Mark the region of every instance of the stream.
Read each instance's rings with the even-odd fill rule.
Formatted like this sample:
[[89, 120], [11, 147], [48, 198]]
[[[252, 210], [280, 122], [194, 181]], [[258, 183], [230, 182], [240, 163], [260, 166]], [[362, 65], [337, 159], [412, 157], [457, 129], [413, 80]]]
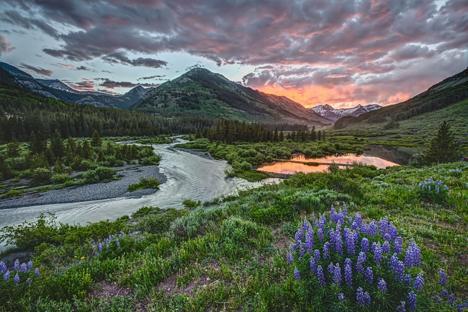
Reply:
[[186, 151], [175, 149], [174, 145], [185, 142], [178, 138], [175, 143], [153, 145], [154, 152], [161, 155], [160, 172], [166, 176], [167, 181], [161, 185], [159, 190], [153, 194], [135, 198], [124, 197], [69, 203], [28, 206], [18, 208], [0, 209], [0, 228], [11, 225], [33, 220], [43, 213], [53, 213], [58, 222], [73, 224], [84, 224], [108, 219], [113, 220], [119, 217], [130, 214], [145, 206], [156, 206], [162, 208], [182, 208], [182, 202], [187, 199], [198, 200], [203, 202], [212, 200], [219, 197], [235, 194], [241, 190], [260, 186], [269, 183], [275, 183], [278, 179], [266, 179], [260, 182], [251, 182], [238, 178], [227, 178], [225, 172], [229, 166], [226, 161], [209, 159]]

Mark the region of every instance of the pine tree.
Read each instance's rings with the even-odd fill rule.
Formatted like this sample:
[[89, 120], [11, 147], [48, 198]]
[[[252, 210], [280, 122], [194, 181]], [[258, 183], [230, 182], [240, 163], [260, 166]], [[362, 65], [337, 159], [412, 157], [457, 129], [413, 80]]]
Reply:
[[64, 152], [65, 150], [64, 146], [63, 141], [59, 132], [56, 130], [53, 135], [51, 139], [51, 144], [50, 148], [55, 158], [60, 158], [64, 156]]
[[102, 141], [99, 132], [96, 130], [94, 130], [92, 135], [92, 139], [91, 144], [93, 147], [100, 147], [102, 143]]
[[45, 152], [47, 147], [47, 141], [41, 138], [42, 137], [34, 132], [31, 135], [31, 137], [30, 150], [32, 154], [41, 154]]
[[450, 162], [458, 160], [460, 156], [460, 153], [456, 144], [455, 139], [453, 134], [450, 130], [450, 126], [445, 120], [440, 126], [436, 136], [432, 139], [429, 146], [424, 158], [425, 162], [430, 164], [435, 163], [439, 163]]

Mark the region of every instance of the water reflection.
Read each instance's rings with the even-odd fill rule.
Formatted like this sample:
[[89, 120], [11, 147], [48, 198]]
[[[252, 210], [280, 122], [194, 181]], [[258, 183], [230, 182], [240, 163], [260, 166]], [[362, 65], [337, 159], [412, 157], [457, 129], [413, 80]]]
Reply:
[[347, 165], [361, 164], [370, 165], [380, 168], [384, 168], [394, 166], [398, 166], [398, 164], [394, 162], [378, 157], [362, 154], [363, 155], [351, 154], [329, 156], [314, 158], [307, 158], [302, 154], [296, 154], [288, 161], [280, 161], [262, 166], [257, 169], [259, 171], [284, 175], [302, 172], [303, 173], [314, 173], [327, 172], [329, 169], [329, 165], [335, 163], [342, 169], [347, 167]]

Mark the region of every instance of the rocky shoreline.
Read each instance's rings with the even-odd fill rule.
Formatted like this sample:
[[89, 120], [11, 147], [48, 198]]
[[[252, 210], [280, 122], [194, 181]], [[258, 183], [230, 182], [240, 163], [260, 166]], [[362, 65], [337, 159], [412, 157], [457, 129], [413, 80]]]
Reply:
[[127, 166], [117, 171], [121, 178], [117, 180], [106, 182], [76, 186], [62, 189], [54, 190], [38, 193], [27, 194], [20, 197], [0, 200], [0, 209], [18, 208], [28, 206], [78, 202], [123, 197], [138, 197], [156, 192], [154, 189], [145, 189], [132, 192], [128, 192], [128, 185], [140, 182], [140, 178], [148, 178], [152, 177], [157, 179], [162, 185], [166, 180], [165, 175], [160, 172], [159, 167], [155, 165], [147, 166], [133, 165], [135, 166]]

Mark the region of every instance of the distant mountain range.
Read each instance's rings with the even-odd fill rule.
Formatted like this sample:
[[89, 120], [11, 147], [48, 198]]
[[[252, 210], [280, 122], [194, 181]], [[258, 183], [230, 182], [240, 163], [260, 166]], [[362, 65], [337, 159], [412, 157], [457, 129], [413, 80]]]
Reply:
[[427, 90], [404, 102], [384, 107], [380, 109], [368, 112], [356, 117], [350, 116], [343, 117], [336, 121], [334, 127], [338, 129], [350, 127], [365, 127], [369, 125], [387, 124], [393, 121], [397, 122], [409, 119], [426, 113], [444, 109], [454, 104], [462, 101], [468, 99], [468, 68], [463, 71], [440, 82], [434, 85]]
[[97, 107], [109, 107], [126, 109], [142, 99], [148, 90], [140, 86], [137, 86], [126, 93], [122, 95], [114, 95], [101, 92], [79, 91], [70, 87], [61, 81], [56, 79], [39, 79], [35, 78], [23, 71], [7, 63], [0, 62], [0, 82], [21, 87], [28, 90], [46, 97], [50, 97], [77, 104], [86, 104], [93, 105]]
[[262, 93], [229, 80], [223, 76], [201, 68], [195, 68], [182, 75], [155, 88], [145, 88], [138, 86], [122, 95], [114, 95], [98, 92], [79, 91], [56, 79], [37, 79], [10, 64], [0, 62], [0, 82], [21, 87], [28, 90], [46, 97], [50, 97], [77, 104], [88, 104], [100, 107], [109, 107], [134, 110], [153, 113], [166, 117], [184, 117], [221, 118], [268, 123], [282, 123], [312, 125], [322, 126], [332, 124], [329, 120], [286, 97]]
[[310, 108], [310, 109], [318, 114], [323, 117], [333, 122], [345, 116], [351, 116], [356, 117], [368, 112], [376, 110], [383, 107], [377, 104], [359, 105], [349, 108], [334, 108], [326, 103], [322, 105], [318, 105], [314, 107]]
[[159, 114], [163, 116], [221, 118], [270, 123], [288, 123], [314, 125], [328, 125], [330, 121], [307, 109], [298, 103], [286, 97], [267, 94], [241, 85], [229, 80], [225, 77], [203, 68], [195, 68], [175, 79], [164, 83], [148, 92], [143, 100], [135, 104], [132, 109]]

